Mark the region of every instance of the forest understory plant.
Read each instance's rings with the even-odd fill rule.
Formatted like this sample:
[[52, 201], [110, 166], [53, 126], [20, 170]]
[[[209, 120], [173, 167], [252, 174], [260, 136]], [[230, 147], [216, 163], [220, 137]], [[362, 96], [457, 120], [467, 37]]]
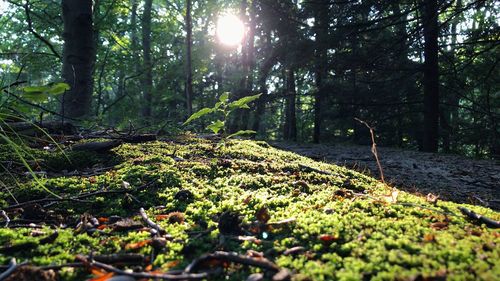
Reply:
[[[14, 155], [16, 155], [20, 162], [28, 171], [38, 186], [45, 191], [56, 198], [61, 197], [48, 189], [44, 184], [42, 180], [32, 168], [27, 157], [31, 157], [36, 161], [25, 148], [27, 146], [25, 142], [26, 136], [17, 133], [15, 129], [11, 127], [11, 122], [23, 122], [27, 123], [42, 135], [46, 137], [61, 151], [63, 150], [52, 137], [49, 133], [28, 118], [30, 108], [24, 108], [16, 101], [25, 99], [31, 102], [43, 102], [49, 99], [49, 97], [62, 94], [69, 89], [69, 85], [65, 83], [52, 83], [42, 86], [28, 86], [17, 89], [10, 88], [14, 87], [22, 83], [17, 82], [6, 86], [0, 87], [2, 95], [0, 98], [0, 143], [4, 143]], [[17, 99], [14, 100], [9, 97], [14, 95]], [[11, 91], [16, 91], [17, 96]], [[0, 182], [6, 189], [6, 185]], [[7, 169], [2, 166], [2, 169]]]
[[185, 121], [183, 125], [186, 125], [197, 119], [201, 118], [209, 114], [216, 114], [220, 117], [205, 128], [216, 135], [218, 134], [222, 136], [222, 140], [224, 141], [234, 137], [239, 136], [255, 134], [256, 132], [252, 130], [240, 130], [234, 133], [227, 135], [227, 124], [231, 113], [238, 109], [250, 109], [249, 104], [259, 98], [261, 94], [254, 95], [241, 98], [235, 101], [230, 102], [229, 92], [225, 92], [219, 97], [219, 101], [211, 108], [206, 107], [193, 114]]

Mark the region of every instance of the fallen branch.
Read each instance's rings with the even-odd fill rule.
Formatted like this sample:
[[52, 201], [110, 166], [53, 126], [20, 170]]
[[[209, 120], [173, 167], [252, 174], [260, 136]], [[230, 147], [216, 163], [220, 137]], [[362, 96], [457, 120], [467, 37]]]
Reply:
[[146, 224], [150, 227], [158, 231], [158, 233], [162, 235], [166, 233], [166, 231], [158, 225], [151, 220], [147, 215], [144, 209], [144, 208], [141, 207], [139, 211], [141, 217]]
[[216, 260], [227, 261], [241, 264], [245, 265], [258, 267], [264, 269], [275, 272], [279, 272], [280, 268], [275, 264], [267, 259], [263, 258], [257, 258], [245, 256], [234, 252], [230, 252], [216, 251], [216, 252], [209, 254], [204, 255], [196, 259], [185, 268], [184, 272], [190, 273], [196, 270], [199, 266], [205, 262], [212, 260]]
[[9, 227], [8, 226], [11, 220], [10, 219], [7, 214], [4, 210], [1, 210], [0, 212], [0, 216], [4, 218], [5, 224], [4, 228], [5, 227]]
[[464, 207], [459, 206], [458, 208], [463, 214], [472, 219], [483, 223], [487, 225], [488, 227], [493, 228], [500, 228], [500, 221], [496, 221], [487, 217], [485, 217], [474, 212]]
[[156, 280], [160, 279], [165, 280], [196, 280], [205, 279], [209, 277], [210, 273], [206, 272], [202, 273], [194, 273], [178, 272], [181, 274], [165, 273], [158, 273], [136, 272], [131, 272], [122, 270], [110, 265], [96, 261], [92, 261], [83, 256], [78, 255], [77, 259], [81, 260], [85, 263], [90, 267], [96, 267], [102, 269], [106, 271], [115, 273], [119, 275], [123, 275], [132, 277], [136, 279], [152, 279]]
[[20, 264], [17, 264], [15, 257], [14, 259], [13, 257], [9, 263], [9, 266], [6, 271], [5, 271], [1, 274], [0, 275], [0, 281], [2, 281], [6, 279], [18, 268], [28, 263], [26, 262], [24, 262]]
[[154, 183], [154, 181], [152, 181], [134, 189], [130, 189], [126, 188], [114, 190], [105, 190], [93, 192], [86, 193], [79, 195], [67, 198], [46, 198], [33, 200], [12, 205], [9, 206], [3, 209], [5, 210], [9, 210], [37, 204], [56, 202], [72, 201], [76, 201], [82, 203], [88, 203], [80, 200], [90, 197], [98, 196], [102, 195], [117, 194], [131, 193], [135, 192], [140, 191], [148, 187]]

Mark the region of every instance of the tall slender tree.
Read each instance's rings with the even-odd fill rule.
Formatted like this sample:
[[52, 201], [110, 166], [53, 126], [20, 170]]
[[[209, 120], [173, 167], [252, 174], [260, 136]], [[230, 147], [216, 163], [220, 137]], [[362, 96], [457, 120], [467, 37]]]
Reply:
[[286, 91], [285, 96], [286, 94], [285, 101], [285, 112], [284, 135], [284, 139], [286, 140], [297, 141], [297, 131], [296, 108], [296, 98], [297, 94], [296, 90], [295, 73], [294, 69], [289, 68], [284, 71], [285, 73]]
[[425, 59], [424, 66], [424, 116], [423, 145], [422, 150], [428, 152], [438, 152], [439, 128], [439, 75], [438, 54], [439, 50], [438, 43], [439, 30], [438, 19], [438, 0], [424, 0], [423, 28], [425, 44], [424, 49], [424, 55]]
[[93, 89], [93, 82], [92, 73], [95, 62], [95, 57], [96, 49], [93, 25], [92, 5], [92, 1], [68, 0], [62, 0], [62, 15], [64, 26], [63, 39], [64, 37], [63, 62], [62, 77], [71, 86], [70, 90], [64, 94], [61, 111], [63, 115], [73, 118], [80, 118], [90, 114]]
[[314, 17], [315, 49], [315, 77], [316, 89], [314, 97], [314, 120], [313, 143], [319, 143], [321, 138], [322, 110], [322, 104], [325, 93], [325, 81], [327, 78], [327, 67], [328, 63], [327, 58], [328, 29], [329, 23], [329, 0], [319, 0], [314, 3]]
[[152, 69], [151, 50], [151, 24], [152, 4], [153, 0], [145, 0], [144, 9], [142, 17], [142, 36], [143, 58], [143, 64], [144, 74], [142, 80], [143, 99], [143, 103], [142, 116], [147, 119], [151, 117], [152, 111], [152, 101], [153, 79]]
[[192, 37], [192, 0], [186, 0], [186, 13], [185, 17], [186, 39], [186, 83], [185, 87], [186, 99], [186, 108], [189, 117], [192, 113], [193, 88], [192, 67], [192, 46], [193, 42]]

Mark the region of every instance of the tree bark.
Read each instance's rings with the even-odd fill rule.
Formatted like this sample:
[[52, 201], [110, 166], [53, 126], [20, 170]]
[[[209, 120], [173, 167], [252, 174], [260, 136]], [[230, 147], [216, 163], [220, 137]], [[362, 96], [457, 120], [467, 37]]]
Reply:
[[424, 56], [425, 58], [424, 67], [424, 126], [423, 145], [422, 150], [428, 152], [438, 152], [439, 128], [439, 86], [438, 51], [439, 51], [438, 42], [439, 29], [438, 24], [438, 5], [437, 0], [424, 0], [423, 26], [425, 43], [424, 50]]
[[192, 18], [191, 13], [192, 7], [192, 0], [186, 0], [186, 15], [185, 19], [186, 31], [186, 90], [185, 88], [186, 96], [186, 108], [189, 117], [192, 113], [192, 98], [193, 92], [192, 69]]
[[328, 23], [328, 4], [323, 0], [317, 2], [314, 11], [315, 22], [314, 27], [316, 37], [315, 56], [315, 77], [316, 91], [314, 97], [314, 120], [313, 143], [320, 143], [321, 134], [322, 112], [322, 108], [321, 104], [325, 93], [325, 80], [327, 77], [327, 63]]
[[92, 72], [95, 62], [95, 48], [93, 24], [92, 11], [92, 1], [68, 0], [62, 0], [62, 14], [64, 25], [64, 31], [63, 36], [64, 40], [62, 76], [66, 83], [70, 85], [71, 89], [64, 94], [61, 112], [63, 116], [67, 116], [73, 118], [79, 118], [84, 117], [90, 114], [93, 89], [93, 83]]
[[286, 103], [285, 107], [286, 109], [285, 113], [284, 136], [285, 140], [297, 141], [297, 131], [296, 108], [296, 94], [295, 71], [292, 69], [288, 69], [284, 72], [286, 72], [286, 86], [287, 84], [285, 101]]
[[[151, 22], [152, 0], [145, 0], [144, 9], [142, 19], [142, 32], [143, 62], [144, 76], [142, 80], [143, 102], [142, 116], [147, 119], [151, 118], [152, 108], [152, 93], [153, 83], [152, 72], [151, 49]], [[149, 121], [145, 120], [147, 122]]]

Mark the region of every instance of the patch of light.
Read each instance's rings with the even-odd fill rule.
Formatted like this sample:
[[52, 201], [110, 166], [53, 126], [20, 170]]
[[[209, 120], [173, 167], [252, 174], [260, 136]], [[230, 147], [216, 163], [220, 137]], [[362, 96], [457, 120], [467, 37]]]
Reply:
[[6, 0], [0, 0], [0, 14], [2, 14], [6, 12], [8, 10], [9, 4]]
[[217, 22], [216, 33], [218, 40], [223, 44], [229, 46], [236, 46], [240, 45], [244, 37], [245, 33], [245, 27], [242, 21], [236, 16], [231, 14], [227, 14], [220, 17]]

